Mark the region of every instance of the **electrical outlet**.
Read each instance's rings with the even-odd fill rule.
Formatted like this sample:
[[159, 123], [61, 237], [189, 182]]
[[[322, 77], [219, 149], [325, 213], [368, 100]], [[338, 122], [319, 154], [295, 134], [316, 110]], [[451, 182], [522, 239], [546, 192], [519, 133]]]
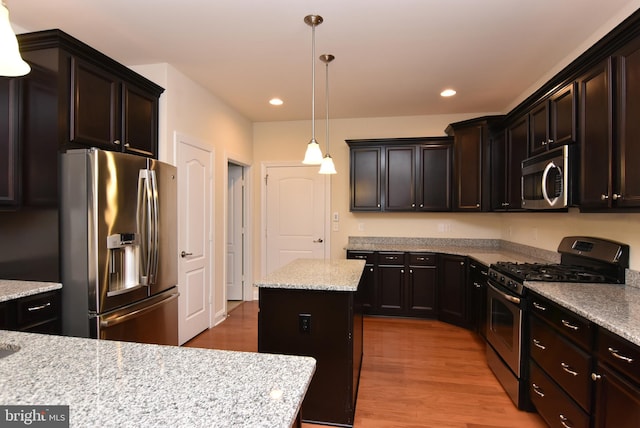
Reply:
[[306, 334], [310, 334], [311, 330], [311, 314], [299, 314], [299, 329], [300, 333]]

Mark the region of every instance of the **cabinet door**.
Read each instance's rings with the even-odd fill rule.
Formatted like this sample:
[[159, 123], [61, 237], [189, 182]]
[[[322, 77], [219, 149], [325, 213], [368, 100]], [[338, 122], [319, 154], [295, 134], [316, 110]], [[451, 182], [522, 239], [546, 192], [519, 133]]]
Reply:
[[365, 260], [366, 262], [358, 289], [356, 293], [356, 300], [361, 305], [363, 314], [373, 314], [375, 309], [375, 297], [376, 275], [376, 253], [369, 251], [347, 251], [347, 259], [354, 259]]
[[529, 119], [530, 141], [531, 142], [530, 153], [533, 154], [546, 150], [549, 142], [549, 138], [548, 119], [549, 115], [548, 106], [548, 99], [533, 108], [529, 114]]
[[612, 427], [621, 428], [637, 428], [640, 424], [640, 387], [604, 365], [598, 364], [597, 368], [596, 397], [596, 404], [594, 407], [594, 424], [595, 428], [608, 428]]
[[617, 156], [619, 164], [619, 169], [617, 173], [617, 184], [611, 196], [614, 200], [617, 207], [640, 207], [640, 169], [638, 165], [640, 161], [640, 39], [637, 39], [616, 56], [616, 68], [618, 72], [617, 86], [618, 102], [617, 120], [618, 128], [617, 141], [618, 145]]
[[437, 275], [436, 266], [409, 266], [409, 273], [407, 287], [407, 315], [422, 317], [433, 317], [436, 313], [436, 293]]
[[378, 279], [376, 293], [377, 313], [383, 315], [403, 315], [405, 311], [405, 274], [404, 253], [398, 252], [380, 252], [378, 255]]
[[579, 88], [580, 140], [581, 150], [581, 191], [580, 204], [581, 208], [606, 208], [610, 205], [612, 189], [611, 180], [612, 150], [612, 98], [611, 75], [611, 59], [609, 58], [578, 80]]
[[508, 201], [507, 190], [507, 176], [510, 168], [507, 162], [508, 145], [507, 144], [507, 135], [510, 135], [509, 130], [495, 134], [491, 141], [491, 207], [492, 211], [503, 211], [508, 208], [507, 199]]
[[465, 257], [461, 256], [447, 255], [440, 255], [440, 259], [438, 285], [438, 316], [442, 321], [461, 326], [466, 326], [467, 319], [466, 314], [466, 264]]
[[434, 144], [419, 147], [419, 177], [417, 193], [418, 195], [417, 202], [418, 206], [417, 209], [421, 211], [447, 211], [451, 210], [451, 187], [453, 152], [453, 148], [452, 144]]
[[576, 83], [572, 83], [567, 86], [556, 93], [550, 98], [549, 103], [550, 125], [550, 144], [556, 145], [571, 144], [576, 141], [576, 128], [577, 110]]
[[20, 198], [20, 167], [18, 124], [18, 88], [19, 80], [2, 77], [0, 80], [0, 206], [15, 206], [19, 204]]
[[507, 166], [508, 170], [507, 177], [507, 194], [506, 207], [510, 210], [518, 210], [522, 209], [522, 198], [521, 177], [522, 173], [521, 164], [523, 160], [527, 157], [529, 140], [527, 131], [528, 127], [527, 117], [524, 117], [512, 125], [509, 129], [508, 142], [507, 140], [508, 150], [508, 157]]
[[124, 147], [125, 151], [152, 157], [157, 157], [158, 133], [158, 97], [148, 93], [128, 83], [122, 84], [122, 110], [123, 114], [122, 123], [122, 132]]
[[89, 63], [76, 58], [72, 58], [71, 93], [70, 107], [71, 113], [70, 142], [90, 146], [95, 146], [110, 150], [120, 150], [120, 135], [119, 80], [111, 74]]
[[390, 211], [406, 211], [415, 209], [415, 147], [385, 147], [385, 210]]
[[486, 292], [488, 267], [475, 261], [469, 261], [468, 266], [467, 306], [467, 314], [469, 327], [484, 338], [486, 335], [486, 327], [487, 311], [486, 307], [487, 301]]
[[454, 153], [455, 161], [456, 201], [456, 210], [461, 211], [481, 211], [482, 193], [482, 152], [483, 130], [482, 126], [469, 126], [471, 127], [456, 129], [455, 133]]
[[381, 147], [368, 147], [366, 148], [353, 148], [350, 152], [351, 157], [350, 176], [350, 211], [381, 211]]

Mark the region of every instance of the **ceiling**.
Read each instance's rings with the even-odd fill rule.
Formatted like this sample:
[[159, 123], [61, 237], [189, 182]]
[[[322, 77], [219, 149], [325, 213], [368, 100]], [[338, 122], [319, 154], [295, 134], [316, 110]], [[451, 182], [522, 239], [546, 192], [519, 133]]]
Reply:
[[[330, 117], [338, 118], [404, 116], [507, 111], [547, 79], [550, 70], [574, 58], [640, 6], [640, 0], [400, 0], [267, 0], [6, 0], [12, 22], [20, 32], [59, 28], [126, 65], [168, 63], [195, 81], [253, 122], [309, 119], [311, 115], [311, 28], [302, 21], [307, 14], [320, 14], [325, 22], [316, 28], [316, 119], [325, 116], [325, 66], [317, 57], [327, 52], [336, 56], [329, 68], [330, 86]], [[438, 96], [442, 89], [453, 87], [459, 94], [447, 99]], [[267, 103], [271, 97], [282, 97], [284, 105], [274, 108]]]

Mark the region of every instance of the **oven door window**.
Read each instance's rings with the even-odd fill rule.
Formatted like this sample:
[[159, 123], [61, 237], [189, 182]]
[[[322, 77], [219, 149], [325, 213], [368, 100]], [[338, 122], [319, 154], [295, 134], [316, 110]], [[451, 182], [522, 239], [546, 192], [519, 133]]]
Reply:
[[518, 378], [520, 375], [521, 340], [522, 311], [518, 304], [511, 302], [504, 297], [505, 292], [498, 290], [489, 282], [487, 297], [487, 315], [488, 319], [487, 340], [497, 353], [510, 368]]

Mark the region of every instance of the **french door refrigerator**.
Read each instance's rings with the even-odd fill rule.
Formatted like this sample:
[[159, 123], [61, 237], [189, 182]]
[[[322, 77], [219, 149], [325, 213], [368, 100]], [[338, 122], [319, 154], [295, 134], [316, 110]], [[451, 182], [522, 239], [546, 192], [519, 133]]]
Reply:
[[76, 149], [61, 154], [61, 193], [60, 222], [63, 330], [63, 335], [151, 343], [178, 345], [177, 236], [176, 167], [159, 161], [129, 154], [93, 149]]

